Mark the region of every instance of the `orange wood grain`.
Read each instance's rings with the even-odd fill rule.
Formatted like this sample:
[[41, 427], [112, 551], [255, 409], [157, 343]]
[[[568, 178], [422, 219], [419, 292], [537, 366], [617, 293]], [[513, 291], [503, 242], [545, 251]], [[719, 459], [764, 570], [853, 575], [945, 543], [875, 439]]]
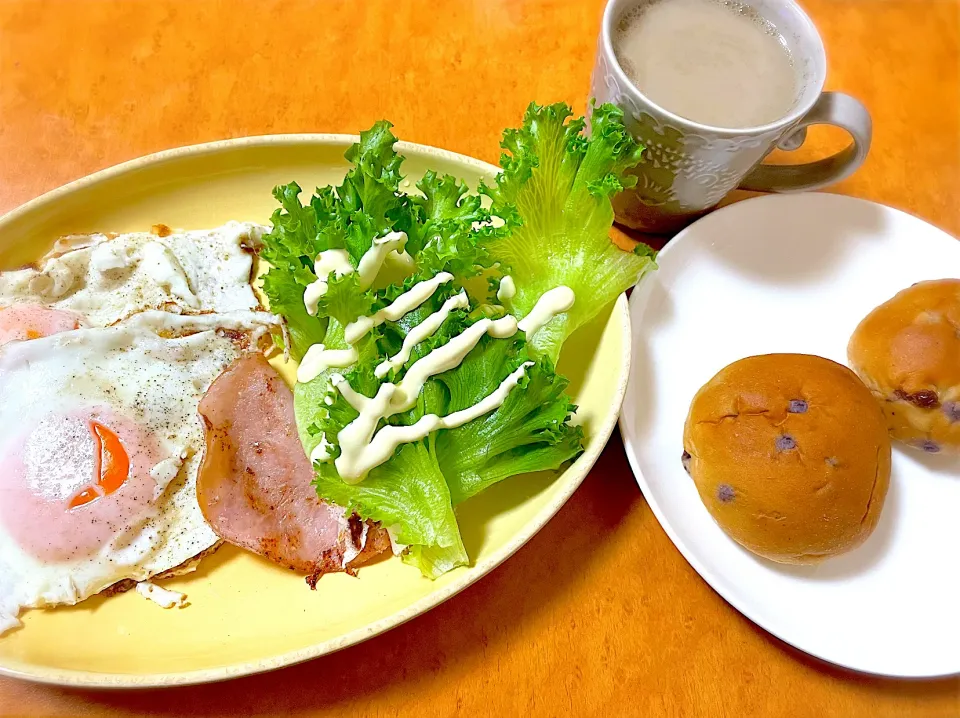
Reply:
[[[583, 111], [603, 0], [417, 0], [395, 1], [153, 0], [0, 0], [0, 212], [91, 171], [156, 150], [226, 137], [281, 132], [355, 132], [384, 116], [394, 121], [399, 136], [496, 162], [500, 129], [516, 124], [526, 103], [565, 100]], [[297, 667], [218, 685], [127, 693], [70, 691], [0, 678], [0, 715], [59, 716], [203, 715], [378, 716], [565, 715], [867, 717], [960, 717], [960, 683], [956, 679], [904, 682], [858, 676], [823, 665], [783, 645], [736, 613], [697, 576], [667, 539], [635, 485], [616, 438], [579, 491], [541, 534], [502, 567], [442, 607], [372, 641]], [[868, 105], [875, 122], [874, 147], [864, 167], [835, 190], [891, 204], [960, 235], [960, 0], [805, 0], [825, 39], [830, 63], [829, 87], [855, 93]], [[822, 130], [791, 160], [823, 155], [844, 139]]]

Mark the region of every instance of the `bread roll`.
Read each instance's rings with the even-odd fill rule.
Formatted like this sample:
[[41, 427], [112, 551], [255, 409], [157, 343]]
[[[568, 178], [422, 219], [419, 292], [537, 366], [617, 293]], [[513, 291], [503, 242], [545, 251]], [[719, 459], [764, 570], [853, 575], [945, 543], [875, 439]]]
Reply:
[[849, 361], [879, 402], [884, 412], [891, 435], [917, 449], [932, 453], [944, 451], [960, 452], [960, 279], [945, 279], [918, 283], [904, 290], [872, 311], [855, 330], [848, 347]]
[[737, 542], [758, 555], [781, 563], [812, 563], [857, 547], [871, 534], [877, 523], [889, 485], [891, 449], [883, 415], [870, 393], [854, 373], [842, 365], [814, 355], [774, 354], [746, 358], [729, 365], [712, 379], [694, 396], [684, 430], [684, 465], [695, 482], [702, 501], [717, 523]]

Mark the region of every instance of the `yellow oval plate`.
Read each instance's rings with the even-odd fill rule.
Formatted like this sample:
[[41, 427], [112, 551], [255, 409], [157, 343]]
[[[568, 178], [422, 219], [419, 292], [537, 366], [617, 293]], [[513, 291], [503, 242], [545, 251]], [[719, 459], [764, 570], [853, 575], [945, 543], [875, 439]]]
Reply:
[[[330, 653], [393, 628], [446, 600], [492, 570], [526, 543], [560, 508], [580, 484], [613, 431], [625, 390], [630, 358], [629, 321], [625, 297], [567, 342], [558, 369], [568, 377], [587, 437], [586, 452], [561, 475], [532, 475], [505, 481], [457, 509], [464, 542], [473, 563], [431, 582], [395, 557], [361, 569], [357, 579], [340, 573], [322, 578], [314, 592], [296, 575], [252, 554], [225, 545], [193, 574], [163, 583], [188, 595], [190, 606], [165, 611], [134, 592], [108, 598], [95, 597], [73, 607], [26, 611], [23, 628], [0, 639], [0, 673], [38, 681], [75, 686], [142, 687], [208, 682], [273, 669]], [[305, 189], [340, 182], [348, 166], [342, 155], [357, 138], [341, 135], [296, 135], [238, 139], [166, 151], [108, 169], [53, 191], [0, 218], [0, 267], [7, 269], [38, 259], [60, 235], [98, 231], [142, 231], [159, 222], [177, 228], [212, 228], [231, 219], [267, 222], [276, 204], [270, 193], [275, 185], [295, 180]], [[425, 146], [398, 143], [410, 187], [428, 168], [462, 177], [473, 186], [482, 178], [491, 179], [499, 169], [471, 158]]]

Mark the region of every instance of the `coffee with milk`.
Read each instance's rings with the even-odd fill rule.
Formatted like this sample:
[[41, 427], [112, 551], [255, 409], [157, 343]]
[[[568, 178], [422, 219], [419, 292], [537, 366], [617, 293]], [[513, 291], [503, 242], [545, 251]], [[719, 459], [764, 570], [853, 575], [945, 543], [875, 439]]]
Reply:
[[755, 127], [774, 122], [788, 114], [795, 106], [802, 91], [801, 80], [787, 46], [777, 29], [753, 9], [734, 0], [642, 0], [621, 16], [613, 34], [613, 48], [619, 64], [631, 81], [649, 100], [672, 113], [701, 124], [730, 129]]

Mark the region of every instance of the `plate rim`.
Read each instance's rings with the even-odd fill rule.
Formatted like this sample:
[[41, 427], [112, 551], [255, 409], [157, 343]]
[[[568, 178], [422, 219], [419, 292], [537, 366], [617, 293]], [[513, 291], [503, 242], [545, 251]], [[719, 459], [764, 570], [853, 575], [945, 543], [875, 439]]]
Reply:
[[[717, 580], [717, 572], [713, 571], [697, 558], [669, 521], [648, 483], [639, 465], [638, 452], [621, 410], [618, 427], [623, 442], [628, 463], [645, 500], [662, 528], [674, 546], [710, 589], [716, 593], [745, 618], [768, 634], [799, 651], [820, 661], [858, 674], [903, 680], [922, 680], [954, 677], [960, 674], [960, 661], [954, 670], [935, 673], [924, 672], [900, 673], [872, 670], [834, 659], [805, 644], [804, 640], [794, 640], [786, 637], [755, 616], [755, 612], [748, 608], [725, 587], [725, 582]], [[728, 213], [751, 203], [792, 202], [802, 197], [815, 196], [827, 196], [854, 203], [872, 205], [926, 224], [953, 242], [960, 241], [941, 228], [909, 212], [861, 198], [830, 192], [806, 192], [795, 194], [776, 194], [748, 198], [720, 208], [691, 224], [672, 238], [658, 255], [658, 262], [662, 263], [664, 255], [669, 256], [670, 250], [691, 233], [698, 224], [719, 213]], [[642, 299], [640, 294], [635, 293], [629, 301], [631, 316], [639, 309]], [[632, 335], [631, 342], [639, 341], [640, 333]], [[624, 398], [624, 406], [630, 401], [629, 394]]]
[[[214, 668], [161, 673], [121, 674], [39, 667], [33, 664], [0, 662], [0, 675], [39, 684], [111, 690], [172, 687], [212, 683], [271, 671], [305, 662], [360, 643], [401, 625], [434, 608], [472, 585], [509, 559], [548, 523], [580, 486], [606, 446], [617, 424], [629, 380], [632, 354], [631, 322], [626, 293], [615, 299], [607, 323], [615, 323], [623, 342], [612, 404], [600, 421], [596, 422], [595, 440], [560, 476], [568, 476], [565, 489], [544, 506], [503, 548], [469, 567], [470, 572], [463, 580], [452, 583], [389, 615], [336, 637], [302, 648], [272, 656]], [[0, 216], [0, 237], [5, 226], [42, 209], [79, 190], [147, 166], [192, 156], [199, 156], [252, 147], [315, 145], [346, 148], [360, 139], [358, 135], [331, 133], [289, 133], [251, 136], [187, 145], [152, 153], [105, 168], [48, 191]], [[397, 152], [438, 158], [475, 168], [480, 174], [495, 175], [501, 171], [499, 167], [475, 158], [433, 146], [399, 140], [396, 144]]]
[[[274, 134], [254, 135], [185, 145], [158, 151], [127, 160], [98, 170], [49, 190], [0, 215], [0, 231], [7, 224], [46, 205], [83, 188], [150, 165], [194, 155], [200, 156], [247, 147], [293, 145], [348, 146], [361, 140], [360, 135], [345, 133], [280, 133]], [[483, 172], [499, 175], [502, 168], [479, 159], [434, 146], [398, 140], [395, 146], [398, 151], [410, 150], [416, 153], [436, 156], [452, 161], [470, 165]]]

